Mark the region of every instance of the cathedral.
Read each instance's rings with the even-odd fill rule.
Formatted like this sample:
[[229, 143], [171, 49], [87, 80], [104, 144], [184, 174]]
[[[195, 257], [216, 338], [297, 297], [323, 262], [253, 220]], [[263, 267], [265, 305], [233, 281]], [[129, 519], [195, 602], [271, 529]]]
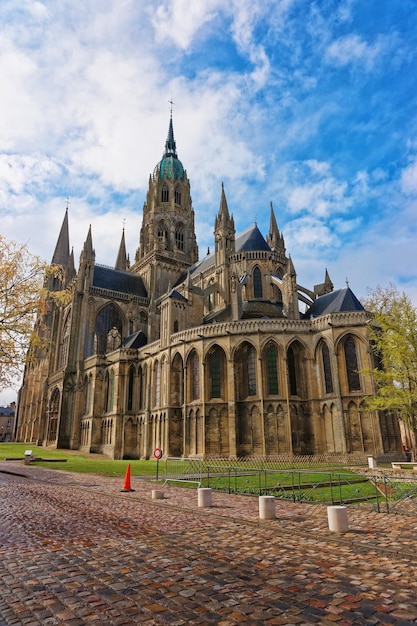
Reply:
[[190, 182], [177, 152], [171, 115], [163, 156], [150, 175], [135, 261], [127, 255], [123, 230], [114, 268], [97, 263], [91, 226], [87, 234], [76, 270], [70, 246], [67, 209], [51, 262], [63, 268], [61, 277], [46, 279], [49, 292], [67, 290], [71, 297], [63, 305], [51, 300], [48, 310], [37, 322], [35, 331], [42, 339], [41, 347], [33, 348], [37, 358], [28, 360], [19, 396], [16, 440], [47, 446], [104, 454], [115, 459], [147, 459], [158, 447], [164, 457], [234, 457], [357, 453], [382, 457], [402, 450], [398, 422], [392, 415], [367, 410], [363, 400], [375, 390], [369, 371], [375, 366], [368, 330], [370, 317], [348, 285], [335, 291], [326, 269], [323, 282], [309, 289], [298, 284], [296, 272], [271, 204], [269, 233], [264, 237], [255, 223], [239, 235], [222, 185], [214, 228], [214, 251], [199, 259]]

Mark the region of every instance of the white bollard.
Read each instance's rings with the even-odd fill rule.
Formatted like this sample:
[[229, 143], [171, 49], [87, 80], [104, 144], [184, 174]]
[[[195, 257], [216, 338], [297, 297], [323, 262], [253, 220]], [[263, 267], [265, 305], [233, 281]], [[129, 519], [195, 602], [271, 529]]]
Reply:
[[347, 532], [348, 530], [347, 508], [344, 506], [328, 506], [327, 509], [329, 530], [335, 532]]
[[276, 515], [275, 510], [275, 496], [259, 496], [259, 518], [264, 520], [268, 520], [275, 519]]
[[164, 492], [159, 490], [152, 490], [152, 500], [163, 499], [164, 497]]
[[371, 468], [377, 468], [377, 463], [376, 459], [372, 456], [368, 456], [368, 467]]
[[198, 488], [198, 507], [211, 507], [212, 505], [212, 489], [210, 488]]

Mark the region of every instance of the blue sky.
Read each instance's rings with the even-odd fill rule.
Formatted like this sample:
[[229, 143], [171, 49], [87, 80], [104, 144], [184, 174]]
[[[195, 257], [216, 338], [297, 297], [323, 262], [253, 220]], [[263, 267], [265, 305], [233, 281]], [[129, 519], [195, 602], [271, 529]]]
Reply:
[[0, 7], [0, 75], [2, 79], [0, 102], [0, 229], [6, 238], [28, 242], [31, 251], [50, 260], [69, 196], [70, 235], [77, 263], [90, 222], [97, 262], [114, 265], [124, 220], [130, 258], [136, 251], [149, 176], [162, 154], [168, 128], [171, 97], [178, 154], [190, 178], [200, 256], [213, 246], [213, 221], [219, 205], [222, 180], [238, 233], [255, 221], [266, 236], [271, 201], [301, 285], [310, 288], [323, 280], [326, 267], [336, 288], [344, 287], [346, 278], [357, 297], [366, 296], [367, 290], [394, 282], [417, 303], [416, 236], [417, 192], [417, 3], [413, 0], [222, 0], [58, 0], [2, 0]]

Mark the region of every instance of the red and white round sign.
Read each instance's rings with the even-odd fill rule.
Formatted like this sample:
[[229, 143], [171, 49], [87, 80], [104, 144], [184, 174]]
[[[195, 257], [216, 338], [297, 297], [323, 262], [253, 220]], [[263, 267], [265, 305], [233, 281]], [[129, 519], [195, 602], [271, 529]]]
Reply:
[[159, 448], [155, 448], [153, 452], [154, 456], [156, 459], [160, 459], [162, 456], [162, 450]]

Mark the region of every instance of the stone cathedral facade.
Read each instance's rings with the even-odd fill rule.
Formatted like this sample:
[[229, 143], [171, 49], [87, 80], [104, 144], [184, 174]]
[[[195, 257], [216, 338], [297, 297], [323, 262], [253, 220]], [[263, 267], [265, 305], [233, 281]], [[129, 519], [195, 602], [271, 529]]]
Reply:
[[368, 336], [369, 316], [348, 286], [335, 291], [326, 269], [324, 282], [309, 289], [300, 286], [271, 204], [269, 233], [264, 238], [256, 224], [237, 235], [223, 185], [214, 226], [214, 249], [199, 261], [190, 182], [177, 153], [171, 116], [163, 157], [150, 175], [138, 246], [132, 265], [126, 253], [124, 230], [114, 268], [97, 264], [91, 227], [85, 240], [77, 271], [70, 251], [68, 215], [66, 211], [52, 261], [63, 267], [63, 278], [49, 282], [50, 290], [70, 289], [72, 299], [64, 306], [53, 304], [36, 329], [47, 344], [27, 366], [19, 396], [17, 440], [48, 446], [105, 454], [114, 459], [150, 458], [155, 448], [160, 448], [165, 456], [188, 457], [235, 457], [359, 452], [380, 457], [402, 450], [397, 420], [388, 414], [366, 411], [363, 400], [374, 391], [372, 379], [365, 371], [375, 366]]

